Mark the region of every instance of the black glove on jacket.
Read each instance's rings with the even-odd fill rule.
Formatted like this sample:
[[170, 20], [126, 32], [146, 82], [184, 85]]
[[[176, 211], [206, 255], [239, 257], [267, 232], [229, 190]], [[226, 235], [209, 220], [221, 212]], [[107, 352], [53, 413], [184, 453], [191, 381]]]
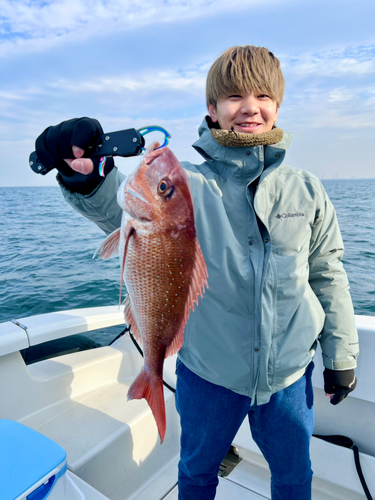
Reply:
[[354, 369], [340, 371], [336, 371], [332, 370], [326, 368], [323, 373], [324, 379], [324, 389], [327, 394], [332, 394], [335, 396], [330, 400], [331, 404], [336, 405], [338, 404], [346, 398], [348, 394], [354, 390], [357, 384], [357, 378], [356, 380]]
[[[72, 192], [77, 192], [83, 194], [89, 194], [104, 180], [99, 174], [99, 158], [91, 158], [95, 168], [91, 174], [85, 175], [75, 171], [68, 166], [64, 159], [73, 159], [72, 145], [85, 149], [84, 157], [89, 158], [99, 136], [103, 134], [103, 130], [99, 122], [94, 119], [83, 117], [65, 121], [55, 126], [48, 127], [36, 140], [36, 152], [39, 159], [44, 166], [54, 166], [59, 172], [59, 181], [68, 189]], [[105, 168], [106, 175], [114, 168], [114, 161], [112, 157], [107, 157]]]

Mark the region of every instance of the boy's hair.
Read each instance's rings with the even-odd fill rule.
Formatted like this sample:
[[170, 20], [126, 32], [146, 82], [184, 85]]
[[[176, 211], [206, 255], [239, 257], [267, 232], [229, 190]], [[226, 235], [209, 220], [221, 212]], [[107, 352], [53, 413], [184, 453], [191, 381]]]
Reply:
[[206, 86], [206, 98], [207, 106], [210, 104], [216, 105], [218, 99], [229, 95], [234, 92], [265, 92], [276, 101], [278, 107], [280, 107], [284, 95], [285, 83], [281, 69], [279, 60], [267, 48], [248, 45], [236, 46], [228, 49], [223, 53], [219, 57], [213, 64], [208, 72]]

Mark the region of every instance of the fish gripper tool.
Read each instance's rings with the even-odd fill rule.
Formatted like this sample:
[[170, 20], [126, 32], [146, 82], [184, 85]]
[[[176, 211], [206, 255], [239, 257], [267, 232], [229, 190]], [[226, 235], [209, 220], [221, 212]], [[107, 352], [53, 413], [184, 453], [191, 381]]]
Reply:
[[[88, 147], [83, 156], [87, 158], [96, 157], [106, 157], [113, 156], [128, 157], [137, 156], [143, 154], [145, 150], [145, 141], [144, 136], [152, 132], [162, 132], [164, 135], [164, 143], [159, 147], [161, 148], [167, 145], [171, 136], [163, 127], [155, 126], [149, 126], [138, 129], [132, 128], [103, 134], [97, 139], [96, 143]], [[43, 175], [45, 175], [56, 166], [43, 165], [39, 159], [35, 151], [29, 155], [29, 165], [34, 172]]]

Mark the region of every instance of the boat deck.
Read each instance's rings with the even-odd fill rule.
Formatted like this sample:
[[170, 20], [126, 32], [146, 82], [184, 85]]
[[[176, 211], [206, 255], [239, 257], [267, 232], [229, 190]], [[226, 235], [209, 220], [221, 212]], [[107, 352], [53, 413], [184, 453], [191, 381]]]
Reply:
[[[215, 500], [260, 500], [271, 499], [270, 486], [270, 473], [267, 465], [263, 458], [252, 452], [240, 450], [243, 457], [241, 462], [237, 466], [226, 478], [219, 478], [219, 483]], [[366, 500], [365, 496], [334, 484], [328, 482], [319, 478], [313, 478], [313, 487], [312, 500]], [[178, 500], [178, 489], [175, 485], [172, 490], [163, 498], [166, 500]], [[140, 500], [137, 496], [135, 500]]]
[[[128, 388], [143, 365], [142, 359], [128, 336], [120, 337], [113, 345], [65, 355], [26, 366], [18, 350], [28, 346], [121, 323], [124, 319], [117, 307], [51, 313], [41, 317], [21, 318], [21, 328], [12, 323], [0, 325], [0, 393], [7, 404], [2, 406], [0, 416], [20, 422], [48, 437], [62, 446], [67, 451], [69, 482], [89, 500], [178, 500], [177, 480], [180, 426], [172, 392], [165, 390], [167, 421], [167, 431], [164, 443], [160, 445], [156, 424], [150, 409], [145, 401], [127, 401]], [[316, 421], [315, 432], [319, 434], [340, 434], [349, 436], [359, 446], [362, 469], [370, 492], [375, 492], [375, 401], [373, 353], [375, 349], [375, 318], [357, 317], [363, 352], [357, 371], [359, 383], [356, 391], [337, 407], [330, 405], [324, 395], [322, 375], [323, 369], [320, 354], [315, 357], [316, 369], [313, 377]], [[313, 437], [311, 445], [311, 459], [314, 471], [312, 500], [366, 500], [355, 468], [353, 451]], [[270, 474], [268, 466], [251, 436], [248, 422], [244, 421], [233, 442], [238, 449], [240, 460], [236, 467], [224, 477], [219, 479], [216, 500], [251, 500], [270, 499]], [[171, 386], [175, 386], [175, 358], [167, 358], [164, 368], [164, 377]]]

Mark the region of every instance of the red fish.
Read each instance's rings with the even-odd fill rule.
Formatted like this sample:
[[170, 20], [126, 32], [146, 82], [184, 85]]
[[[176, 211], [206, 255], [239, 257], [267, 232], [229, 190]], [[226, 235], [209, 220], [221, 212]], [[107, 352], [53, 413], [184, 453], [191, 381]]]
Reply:
[[128, 399], [146, 399], [153, 413], [162, 443], [166, 433], [166, 420], [162, 378], [164, 359], [178, 351], [182, 346], [184, 330], [190, 311], [198, 301], [198, 295], [203, 296], [208, 276], [206, 266], [196, 234], [192, 198], [186, 173], [168, 146], [157, 150], [158, 143], [153, 143], [147, 151], [140, 166], [122, 183], [117, 194], [117, 200], [123, 211], [121, 227], [106, 238], [99, 250], [102, 258], [109, 258], [118, 250], [121, 262], [121, 286], [124, 278], [128, 294], [125, 300], [125, 322], [130, 325], [135, 338], [142, 343], [144, 352], [144, 367], [129, 389]]

